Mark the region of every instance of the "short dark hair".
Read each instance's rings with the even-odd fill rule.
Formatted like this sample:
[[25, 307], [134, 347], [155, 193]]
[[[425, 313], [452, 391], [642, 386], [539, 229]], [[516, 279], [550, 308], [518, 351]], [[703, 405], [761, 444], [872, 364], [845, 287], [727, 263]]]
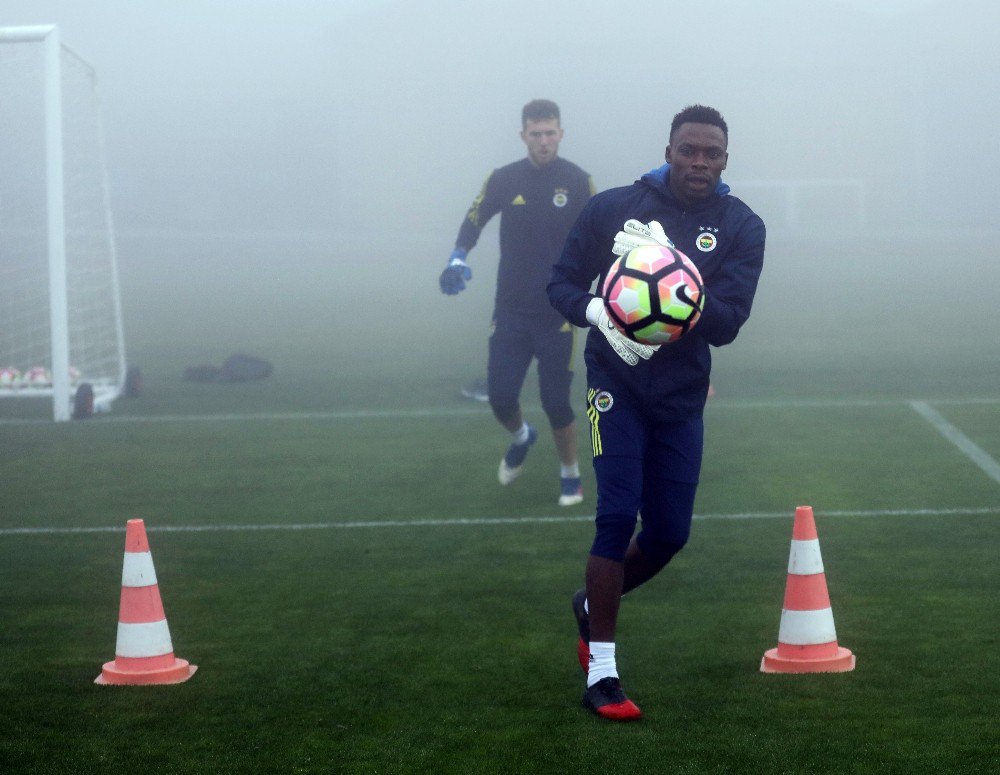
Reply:
[[674, 116], [671, 124], [670, 135], [671, 140], [679, 127], [685, 123], [696, 123], [713, 125], [721, 129], [728, 143], [728, 125], [719, 111], [713, 108], [697, 104], [686, 107]]
[[522, 127], [526, 127], [528, 121], [540, 121], [552, 119], [560, 120], [560, 111], [558, 106], [554, 101], [543, 99], [536, 99], [527, 103], [522, 110]]

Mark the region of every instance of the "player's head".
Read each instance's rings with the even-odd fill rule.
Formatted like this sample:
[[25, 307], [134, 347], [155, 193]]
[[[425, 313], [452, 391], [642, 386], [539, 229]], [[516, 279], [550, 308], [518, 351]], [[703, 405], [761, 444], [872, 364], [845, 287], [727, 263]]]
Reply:
[[522, 128], [526, 128], [529, 121], [541, 121], [549, 119], [553, 119], [558, 123], [560, 120], [560, 111], [558, 106], [554, 101], [543, 99], [536, 99], [527, 103], [522, 110]]
[[728, 126], [717, 109], [700, 105], [693, 105], [683, 109], [673, 118], [665, 158], [670, 164], [670, 189], [682, 204], [689, 204], [705, 198], [714, 192], [728, 161]]
[[556, 158], [559, 144], [563, 136], [563, 130], [560, 124], [560, 113], [558, 105], [551, 100], [537, 99], [526, 104], [522, 110], [522, 126], [521, 137], [527, 147], [529, 159], [538, 166], [543, 166]]

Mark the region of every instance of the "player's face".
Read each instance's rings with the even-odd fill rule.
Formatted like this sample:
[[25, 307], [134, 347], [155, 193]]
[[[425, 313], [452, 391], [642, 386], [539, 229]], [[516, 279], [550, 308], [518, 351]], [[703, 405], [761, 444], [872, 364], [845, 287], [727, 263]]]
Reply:
[[711, 124], [683, 123], [677, 128], [666, 149], [666, 160], [671, 164], [669, 184], [670, 189], [682, 204], [690, 204], [709, 196], [716, 188], [728, 162], [727, 141], [722, 129]]
[[534, 164], [542, 166], [551, 162], [557, 155], [558, 147], [563, 135], [563, 130], [560, 126], [558, 119], [553, 118], [537, 121], [527, 120], [524, 128], [521, 133], [521, 137], [527, 147], [529, 157]]

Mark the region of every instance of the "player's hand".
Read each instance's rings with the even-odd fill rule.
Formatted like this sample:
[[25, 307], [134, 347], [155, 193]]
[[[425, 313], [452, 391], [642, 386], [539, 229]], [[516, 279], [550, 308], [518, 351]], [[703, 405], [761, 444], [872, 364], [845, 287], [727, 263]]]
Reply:
[[608, 315], [603, 299], [596, 297], [589, 303], [586, 313], [587, 318], [605, 337], [614, 350], [628, 365], [633, 366], [637, 365], [640, 358], [647, 360], [659, 349], [659, 345], [646, 345], [629, 339], [616, 328]]
[[457, 247], [450, 255], [448, 264], [441, 274], [439, 282], [442, 292], [447, 295], [454, 295], [465, 289], [467, 282], [471, 280], [472, 273], [471, 268], [465, 261], [468, 252]]
[[647, 245], [658, 245], [673, 248], [674, 244], [665, 233], [660, 223], [654, 220], [644, 224], [634, 219], [630, 219], [624, 224], [623, 229], [616, 234], [612, 251], [616, 255], [621, 256], [626, 254], [636, 247]]

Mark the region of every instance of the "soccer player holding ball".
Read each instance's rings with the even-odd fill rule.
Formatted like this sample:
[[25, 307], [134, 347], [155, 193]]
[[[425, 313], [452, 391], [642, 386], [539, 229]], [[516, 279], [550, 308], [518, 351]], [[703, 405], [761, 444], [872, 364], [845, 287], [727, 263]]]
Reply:
[[[748, 318], [763, 263], [765, 223], [720, 180], [728, 160], [728, 126], [719, 112], [712, 108], [694, 104], [674, 116], [665, 156], [667, 164], [646, 174], [632, 185], [605, 191], [593, 197], [570, 232], [547, 289], [552, 304], [574, 325], [593, 326], [586, 343], [587, 399], [597, 485], [596, 530], [586, 567], [585, 586], [572, 600], [579, 631], [578, 656], [588, 679], [583, 704], [601, 717], [619, 720], [639, 719], [641, 712], [621, 688], [615, 657], [616, 624], [621, 596], [655, 576], [688, 541], [703, 449], [703, 411], [709, 387], [712, 346], [731, 344]], [[664, 344], [648, 344], [626, 335], [605, 298], [589, 292], [596, 278], [602, 290], [611, 265], [620, 257], [645, 250], [648, 245], [678, 251], [693, 262], [700, 277], [689, 282], [697, 306], [682, 333]], [[642, 306], [627, 298], [614, 300], [628, 314]], [[642, 528], [635, 533], [639, 514]]]
[[528, 452], [537, 439], [537, 431], [525, 422], [518, 399], [532, 359], [537, 359], [541, 402], [550, 424], [560, 461], [560, 506], [573, 506], [583, 499], [576, 445], [575, 417], [570, 403], [571, 367], [575, 330], [549, 303], [546, 290], [552, 267], [561, 251], [570, 228], [595, 190], [590, 176], [578, 166], [558, 156], [558, 147], [563, 136], [558, 105], [548, 100], [534, 100], [523, 107], [521, 137], [527, 148], [527, 157], [493, 171], [469, 209], [459, 231], [455, 247], [439, 279], [442, 292], [451, 296], [463, 290], [473, 274], [466, 259], [488, 221], [500, 213], [500, 256], [487, 368], [487, 397], [495, 417], [510, 434], [510, 443], [498, 467], [499, 484], [508, 485], [520, 475]]

